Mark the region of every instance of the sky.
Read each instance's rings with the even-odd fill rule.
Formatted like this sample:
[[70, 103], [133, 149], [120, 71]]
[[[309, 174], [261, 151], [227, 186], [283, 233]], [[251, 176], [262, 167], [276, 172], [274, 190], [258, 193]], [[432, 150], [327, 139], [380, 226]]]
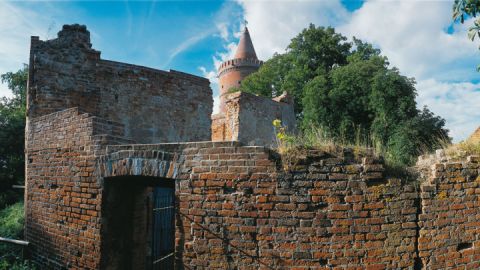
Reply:
[[[480, 62], [479, 39], [472, 43], [467, 36], [467, 29], [473, 22], [469, 19], [464, 24], [452, 23], [451, 14], [453, 1], [430, 0], [376, 1], [348, 0], [263, 0], [207, 1], [43, 1], [0, 1], [0, 74], [20, 69], [28, 60], [30, 36], [39, 36], [42, 40], [55, 38], [62, 25], [76, 23], [85, 24], [90, 31], [93, 48], [100, 51], [102, 58], [166, 70], [173, 69], [209, 78], [214, 92], [215, 110], [218, 106], [218, 80], [215, 72], [221, 62], [232, 57], [246, 19], [258, 57], [262, 60], [267, 60], [276, 52], [282, 54], [292, 38], [311, 23], [320, 26], [331, 26], [350, 39], [354, 36], [373, 44], [388, 58], [392, 67], [397, 67], [403, 75], [415, 78], [418, 95], [417, 100], [419, 108], [426, 106], [436, 114], [446, 119], [450, 135], [456, 142], [467, 138], [480, 124], [480, 73], [476, 72], [476, 67]], [[12, 95], [5, 84], [0, 84], [0, 96]]]

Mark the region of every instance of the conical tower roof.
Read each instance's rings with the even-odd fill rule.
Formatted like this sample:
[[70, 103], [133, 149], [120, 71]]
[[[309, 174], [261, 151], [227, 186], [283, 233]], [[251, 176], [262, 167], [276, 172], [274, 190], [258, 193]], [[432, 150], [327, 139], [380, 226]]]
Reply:
[[258, 59], [256, 55], [250, 35], [247, 27], [245, 27], [244, 32], [243, 32], [238, 45], [235, 55], [235, 59]]

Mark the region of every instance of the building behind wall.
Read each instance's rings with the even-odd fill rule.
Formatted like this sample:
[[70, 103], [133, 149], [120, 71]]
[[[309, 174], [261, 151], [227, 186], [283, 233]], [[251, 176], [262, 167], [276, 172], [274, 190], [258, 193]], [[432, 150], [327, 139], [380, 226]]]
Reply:
[[276, 146], [275, 130], [272, 124], [273, 120], [278, 119], [282, 121], [282, 124], [288, 128], [289, 132], [295, 132], [296, 128], [296, 124], [292, 98], [288, 97], [286, 93], [280, 97], [271, 99], [244, 92], [231, 93], [232, 89], [240, 87], [243, 80], [249, 75], [257, 71], [264, 62], [258, 59], [250, 36], [249, 29], [245, 27], [236, 50], [234, 58], [226, 61], [221, 64], [218, 70], [220, 93], [219, 113], [212, 116], [212, 141], [240, 141], [249, 145], [261, 145]]

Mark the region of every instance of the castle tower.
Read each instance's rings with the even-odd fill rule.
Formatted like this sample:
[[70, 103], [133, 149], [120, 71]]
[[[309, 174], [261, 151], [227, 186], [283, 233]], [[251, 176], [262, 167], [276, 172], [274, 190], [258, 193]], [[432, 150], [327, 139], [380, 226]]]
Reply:
[[232, 87], [239, 87], [243, 79], [250, 74], [258, 70], [263, 63], [263, 61], [258, 60], [247, 26], [243, 32], [235, 54], [234, 59], [228, 60], [222, 63], [218, 70], [220, 93], [220, 113], [225, 113], [225, 96]]

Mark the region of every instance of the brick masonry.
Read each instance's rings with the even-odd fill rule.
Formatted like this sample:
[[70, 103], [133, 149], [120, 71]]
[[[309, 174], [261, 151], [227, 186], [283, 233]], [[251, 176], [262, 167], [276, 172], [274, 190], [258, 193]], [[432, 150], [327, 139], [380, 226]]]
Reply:
[[308, 267], [319, 269], [422, 269], [442, 269], [462, 263], [470, 269], [478, 264], [477, 246], [478, 158], [470, 157], [467, 162], [432, 165], [435, 171], [426, 177], [419, 192], [414, 183], [384, 176], [384, 165], [372, 158], [355, 159], [347, 152], [339, 156], [321, 152], [313, 152], [290, 172], [282, 171], [277, 155], [264, 147], [242, 146], [234, 142], [216, 142], [142, 145], [128, 144], [115, 134], [123, 129], [121, 124], [95, 117], [73, 108], [40, 117], [32, 121], [28, 139], [26, 207], [26, 237], [32, 244], [32, 254], [35, 261], [49, 268], [66, 267], [88, 269], [99, 269], [108, 251], [101, 248], [108, 231], [102, 230], [102, 212], [107, 205], [102, 203], [106, 180], [129, 176], [155, 177], [157, 183], [175, 178], [177, 198], [176, 240], [177, 264], [180, 268], [221, 269], [236, 266], [240, 269], [301, 269]]
[[177, 264], [180, 268], [215, 269], [228, 269], [236, 266], [242, 269], [269, 269], [307, 267], [321, 268], [368, 265], [369, 269], [402, 268], [413, 266], [415, 257], [416, 215], [415, 202], [418, 196], [413, 185], [403, 182], [399, 179], [386, 179], [382, 177], [383, 166], [374, 160], [366, 158], [360, 163], [344, 158], [338, 158], [322, 152], [315, 152], [292, 174], [278, 169], [278, 161], [267, 148], [240, 146], [236, 143], [222, 142], [173, 145], [134, 145], [112, 146], [107, 148], [107, 155], [100, 157], [97, 169], [101, 177], [112, 177], [130, 175], [142, 175], [163, 178], [176, 178], [177, 191]]
[[224, 62], [218, 67], [218, 73], [220, 96], [219, 112], [212, 116], [212, 141], [238, 141], [248, 145], [253, 145], [272, 146], [276, 145], [276, 132], [272, 124], [273, 120], [277, 119], [282, 120], [283, 125], [288, 127], [288, 133], [295, 133], [296, 129], [296, 118], [294, 110], [293, 100], [285, 94], [272, 99], [245, 92], [230, 92], [235, 88], [240, 87], [242, 82], [246, 77], [255, 72], [260, 68], [263, 62], [257, 58], [248, 29], [245, 27], [236, 50], [235, 58]]
[[272, 147], [276, 145], [276, 133], [272, 122], [276, 119], [281, 120], [283, 126], [287, 127], [287, 131], [292, 134], [296, 132], [296, 121], [293, 104], [293, 100], [288, 98], [284, 99], [276, 98], [278, 99], [271, 99], [244, 92], [237, 92], [226, 94], [224, 99], [225, 105], [224, 112], [212, 116], [212, 141], [239, 141], [247, 145], [260, 145]]
[[418, 224], [420, 229], [419, 246], [419, 253], [424, 265], [427, 269], [480, 269], [480, 236], [479, 232], [480, 224], [480, 207], [479, 198], [480, 194], [479, 157], [471, 156], [466, 160], [454, 162], [446, 161], [434, 162], [426, 174], [425, 180], [421, 185], [422, 206]]
[[[113, 103], [102, 103], [105, 84], [96, 85], [96, 73], [103, 65], [94, 52], [90, 54], [76, 53], [91, 50], [86, 42], [86, 30], [79, 26], [67, 26], [55, 40], [40, 42], [34, 38], [28, 92], [28, 120], [26, 134], [26, 218], [25, 237], [31, 244], [31, 258], [43, 269], [137, 269], [147, 265], [148, 247], [148, 220], [143, 219], [145, 203], [152, 186], [174, 183], [176, 195], [175, 237], [176, 267], [181, 269], [477, 269], [480, 261], [478, 228], [479, 158], [474, 156], [459, 162], [432, 160], [418, 163], [419, 179], [407, 180], [388, 176], [381, 161], [371, 157], [356, 157], [347, 148], [336, 154], [313, 150], [287, 172], [281, 165], [281, 157], [267, 147], [245, 146], [238, 142], [208, 142], [144, 144], [158, 139], [168, 141], [186, 137], [190, 139], [210, 135], [203, 125], [208, 122], [210, 109], [206, 109], [196, 124], [180, 120], [193, 111], [202, 112], [201, 104], [193, 99], [189, 109], [177, 108], [178, 117], [166, 122], [163, 134], [147, 131], [158, 122], [149, 116], [125, 120], [119, 116], [122, 110], [134, 110], [142, 99], [149, 107], [158, 102], [146, 95], [130, 96], [132, 103], [121, 103], [129, 108], [121, 108]], [[199, 94], [185, 93], [191, 91], [210, 92], [204, 81], [188, 75], [155, 71], [157, 77], [172, 82], [182, 79], [185, 89], [166, 82], [155, 86], [160, 96], [183, 98]], [[130, 76], [128, 82], [139, 85], [145, 80], [135, 76], [137, 67], [114, 64]], [[82, 57], [87, 61], [80, 64], [64, 64]], [[191, 124], [196, 131], [189, 137]], [[78, 84], [74, 89], [62, 87]], [[73, 76], [72, 83], [68, 84], [68, 76]], [[175, 110], [165, 106], [162, 111]], [[101, 80], [109, 81], [111, 74]], [[184, 133], [174, 131], [178, 126]]]
[[139, 143], [149, 143], [211, 140], [211, 117], [213, 103], [212, 92], [207, 79], [172, 70], [168, 72], [134, 65], [100, 59], [100, 52], [91, 48], [89, 33], [85, 26], [67, 25], [58, 34], [58, 38], [41, 42], [37, 37], [32, 37], [30, 57], [30, 65], [28, 95], [28, 117], [33, 118], [76, 106], [87, 113], [123, 124], [124, 136]]

